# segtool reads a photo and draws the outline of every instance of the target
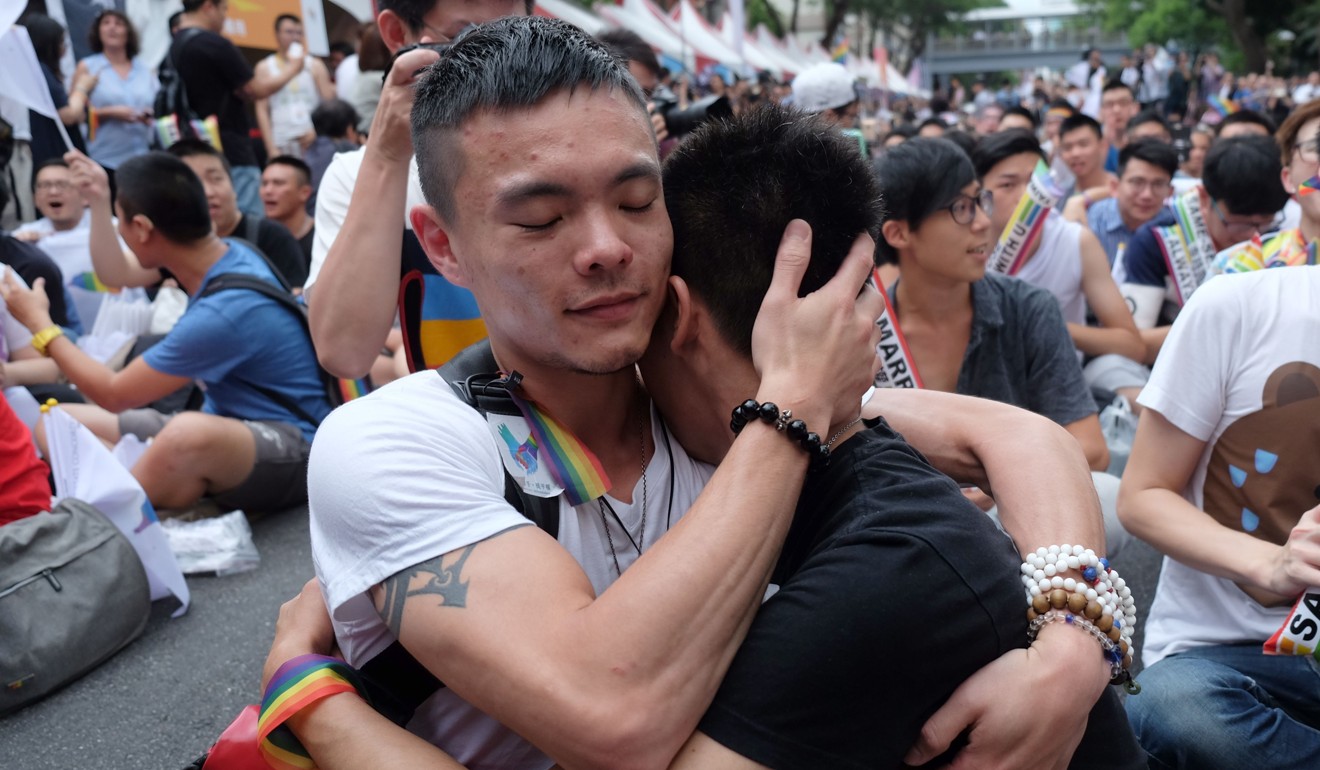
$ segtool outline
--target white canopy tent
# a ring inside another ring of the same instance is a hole
[[[783,77],[785,69],[782,63],[765,52],[744,32],[737,31],[730,14],[727,9],[721,20],[718,32],[722,41],[736,52],[739,48],[739,37],[741,33],[741,50],[743,61],[746,65],[759,71],[769,71],[777,77]]]

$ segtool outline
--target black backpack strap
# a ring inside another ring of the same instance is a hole
[[[372,703],[377,711],[399,725],[406,725],[420,705],[444,685],[396,640],[383,651],[360,667],[359,673]],[[500,373],[488,341],[481,341],[462,351],[437,371],[463,401],[483,415],[490,413],[512,415],[522,414],[509,396],[509,387],[517,383]],[[557,538],[559,523],[559,498],[539,498],[527,493],[505,468],[505,498],[512,507],[553,537]]]
[[[227,290],[244,289],[256,292],[284,306],[294,314],[302,325],[310,340],[311,336],[305,310],[287,290],[283,290],[254,275],[239,273],[223,273],[212,278],[204,289],[196,298],[200,299]],[[249,381],[231,374],[232,379],[255,391],[315,427],[319,427],[320,421],[303,409],[296,401],[284,394],[260,384]],[[318,368],[318,375],[323,381],[323,386],[328,386]],[[272,268],[274,275],[280,280],[278,272]]]

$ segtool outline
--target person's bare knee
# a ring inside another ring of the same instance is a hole
[[[255,441],[248,426],[241,421],[197,412],[184,412],[173,417],[154,439],[151,446],[134,467],[133,473],[148,486],[147,479],[156,490],[164,490],[172,479],[182,487],[191,487],[200,482],[205,492],[215,493],[236,487],[248,477],[255,463]]]

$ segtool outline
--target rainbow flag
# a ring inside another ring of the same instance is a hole
[[[845,63],[849,52],[849,45],[846,38],[840,40],[831,51],[831,57],[834,62],[841,63]]]
[[[567,428],[533,402],[525,400],[510,391],[510,396],[528,424],[531,436],[538,448],[538,457],[545,462],[551,475],[564,490],[564,495],[571,505],[576,506],[602,497],[612,485],[596,455]]]
[[[1227,99],[1214,95],[1209,98],[1208,102],[1211,107],[1222,116],[1226,116],[1238,112],[1240,108],[1233,100]]]
[[[347,402],[363,396],[370,392],[371,388],[366,377],[358,379],[338,379],[338,388],[343,402]]]
[[[88,106],[87,110],[88,114],[88,119],[87,123],[88,129],[88,135],[87,140],[89,143],[94,141],[100,122],[100,116],[98,110],[94,107]]]
[[[1299,197],[1303,197],[1320,191],[1320,174],[1318,174],[1299,185],[1297,195]]]
[[[107,293],[117,293],[116,290],[112,289],[106,285],[96,276],[94,272],[88,271],[74,276],[67,284],[90,292]]]
[[[176,115],[171,114],[155,120],[154,125],[157,139],[161,147],[167,148],[184,137],[183,133]],[[223,150],[217,117],[213,115],[204,119],[187,121],[194,135],[210,144],[218,150]]]

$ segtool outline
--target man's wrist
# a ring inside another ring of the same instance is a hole
[[[1058,681],[1067,681],[1079,685],[1075,691],[1092,694],[1096,699],[1111,680],[1111,667],[1094,639],[1082,629],[1069,627],[1067,623],[1052,623],[1041,627],[1030,649],[1041,656],[1041,661],[1055,668],[1059,676]]]
[[[49,357],[49,346],[52,342],[65,334],[62,328],[52,323],[47,319],[45,324],[41,324],[30,327],[34,333],[30,344],[42,357]]]

